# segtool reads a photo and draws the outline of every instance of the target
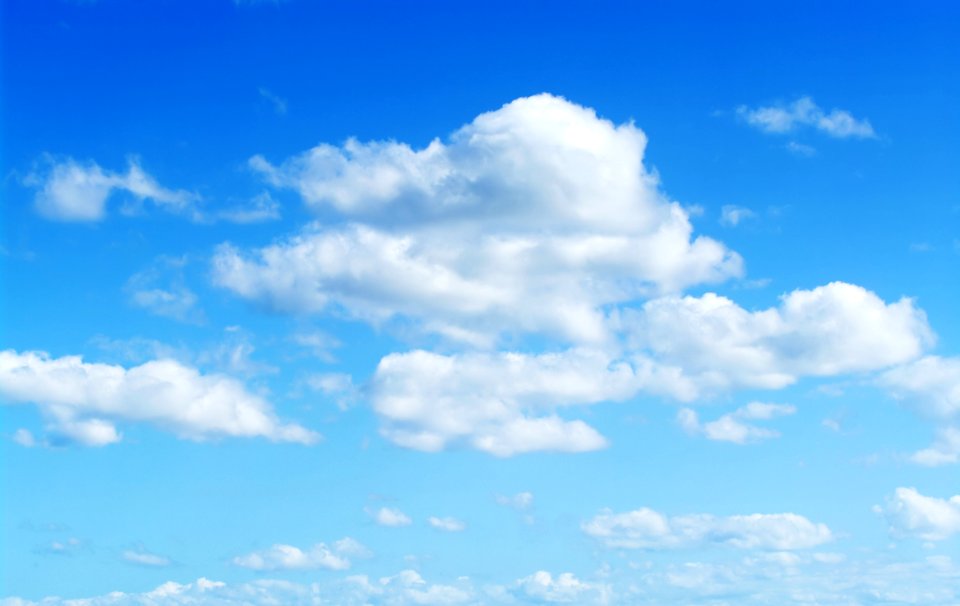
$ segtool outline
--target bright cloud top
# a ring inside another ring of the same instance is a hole
[[[93,446],[100,446],[119,441],[121,437],[115,425],[119,422],[145,422],[184,438],[198,440],[225,436],[242,437],[264,437],[274,441],[312,443],[319,439],[317,434],[298,425],[280,423],[268,402],[259,396],[249,393],[240,382],[223,375],[206,374],[173,360],[155,360],[128,369],[121,366],[84,362],[80,356],[53,358],[42,352],[18,352],[7,350],[0,352],[0,398],[10,403],[32,403],[37,405],[47,420],[48,428],[56,438]]]
[[[656,549],[696,547],[711,543],[728,545],[739,549],[791,550],[812,548],[832,540],[833,536],[827,525],[814,523],[802,516],[793,513],[740,515],[721,517],[705,514],[695,514],[670,517],[647,508],[621,513],[606,510],[580,526],[585,533],[610,548]]]
[[[311,226],[297,236],[249,253],[225,244],[214,258],[215,282],[243,297],[282,310],[306,313],[338,307],[357,317],[379,322],[399,315],[420,323],[425,330],[474,344],[492,344],[502,332],[547,333],[578,342],[599,342],[609,337],[599,307],[742,274],[741,258],[718,242],[702,236],[693,238],[688,213],[661,193],[656,178],[643,167],[646,136],[632,124],[613,125],[590,110],[549,94],[520,99],[478,117],[444,142],[436,140],[420,151],[402,143],[349,141],[341,147],[324,144],[275,166],[257,155],[250,162],[273,186],[295,188],[310,207],[337,212],[344,222]]]
[[[922,495],[915,488],[896,488],[895,494],[887,500],[885,507],[876,509],[885,515],[890,525],[890,532],[895,536],[910,536],[929,541],[937,541],[946,539],[960,532],[960,495],[945,499]]]
[[[801,97],[791,103],[757,108],[737,107],[737,114],[749,124],[765,132],[779,134],[791,132],[801,127],[810,127],[836,138],[876,138],[876,133],[868,120],[858,120],[847,110],[835,109],[827,112],[821,108],[809,97]]]
[[[255,570],[299,570],[314,569],[347,570],[351,565],[350,557],[364,557],[369,555],[369,551],[364,546],[354,539],[348,537],[335,542],[331,547],[323,543],[319,543],[306,550],[302,550],[294,546],[281,544],[274,545],[268,549],[233,558],[233,563],[238,566]]]
[[[58,162],[52,161],[48,172],[44,174],[33,173],[27,179],[27,184],[38,188],[35,198],[36,209],[47,218],[63,221],[93,222],[103,219],[106,213],[106,203],[113,193],[124,192],[141,201],[149,200],[168,211],[176,213],[188,213],[197,199],[196,194],[183,190],[171,190],[163,187],[151,176],[143,170],[135,158],[129,159],[126,174],[102,169],[96,162],[82,163],[71,158]]]

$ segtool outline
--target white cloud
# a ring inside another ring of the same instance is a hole
[[[28,430],[24,428],[19,428],[14,433],[11,439],[15,443],[21,446],[28,448],[36,446],[37,442],[32,433]]]
[[[729,227],[735,227],[745,220],[756,218],[756,213],[750,209],[745,207],[734,205],[723,205],[721,211],[720,224]]]
[[[650,352],[659,364],[679,369],[678,385],[686,381],[690,400],[700,392],[738,387],[776,389],[792,384],[801,376],[826,376],[878,370],[912,360],[935,341],[924,314],[908,297],[888,305],[872,291],[839,281],[809,290],[796,290],[782,296],[779,307],[750,312],[727,298],[711,293],[698,297],[666,297],[649,301],[639,310],[625,310],[619,315],[622,328],[632,336],[632,347]]]
[[[497,495],[495,498],[496,503],[502,506],[509,507],[521,511],[527,510],[532,507],[534,500],[534,496],[531,492],[525,491],[510,496],[502,495]]]
[[[895,536],[904,537],[909,536],[928,541],[937,541],[946,539],[953,535],[960,533],[960,494],[947,499],[941,499],[920,494],[915,488],[896,488],[895,494],[887,500],[885,507],[879,509],[885,516],[890,526],[890,532]]]
[[[349,557],[366,557],[370,553],[364,546],[354,539],[348,537],[336,542],[329,547],[324,543],[318,543],[304,551],[294,546],[281,544],[274,545],[270,548],[234,558],[233,563],[238,566],[255,570],[299,570],[314,569],[347,570],[351,565]]]
[[[149,200],[167,211],[184,214],[194,214],[193,203],[198,199],[196,194],[183,190],[170,190],[159,185],[156,180],[142,169],[137,158],[128,159],[127,173],[118,173],[105,170],[92,160],[83,164],[70,157],[58,162],[49,157],[45,160],[50,166],[44,174],[33,172],[26,180],[27,185],[36,186],[35,204],[38,211],[47,218],[63,221],[99,221],[105,217],[107,200],[116,192],[124,192],[139,200]]]
[[[198,298],[195,293],[186,286],[183,271],[188,262],[187,258],[159,257],[147,268],[135,274],[128,279],[124,289],[133,304],[156,315],[173,319],[183,322],[198,324],[203,323],[205,316],[197,306]]]
[[[751,424],[745,421],[767,420],[780,416],[793,415],[797,409],[791,405],[774,404],[757,402],[752,402],[730,413],[722,416],[716,420],[701,424],[697,414],[694,410],[687,408],[681,409],[677,416],[677,420],[685,431],[693,435],[702,435],[708,439],[718,441],[725,441],[742,444],[778,437],[780,434],[776,431]]]
[[[229,222],[240,224],[251,224],[277,220],[281,218],[280,211],[280,204],[267,192],[262,192],[243,205],[224,209],[215,214],[216,218]]]
[[[127,550],[122,553],[122,558],[128,562],[144,566],[153,567],[164,567],[168,566],[172,563],[169,558],[140,549],[134,550]]]
[[[312,443],[318,439],[318,435],[296,424],[282,424],[267,401],[246,391],[242,383],[223,375],[213,374],[203,375],[196,369],[168,359],[151,361],[128,369],[121,366],[84,362],[80,356],[53,358],[42,352],[17,352],[0,350],[0,397],[8,403],[32,403],[37,405],[46,419],[49,429],[59,438],[93,446],[105,445],[121,440],[115,422],[145,422],[182,437],[196,440],[223,436],[250,437],[260,436],[274,441]]]
[[[559,574],[555,577],[547,571],[538,571],[533,574],[518,580],[516,584],[525,595],[541,602],[552,603],[581,603],[585,594],[595,590],[595,586],[579,579],[573,574],[568,572]]]
[[[914,362],[889,370],[880,377],[879,383],[889,389],[895,397],[913,403],[924,413],[935,418],[948,419],[960,416],[960,358],[956,357],[947,358],[935,356],[927,356]]]
[[[432,516],[428,518],[429,524],[436,529],[448,532],[459,532],[465,530],[466,524],[461,520],[451,517],[436,517]]]
[[[816,155],[816,150],[814,147],[794,141],[790,141],[785,145],[786,149],[795,155],[808,158]]]
[[[811,548],[832,540],[833,536],[827,525],[814,523],[802,516],[792,513],[740,515],[721,517],[705,514],[682,515],[670,517],[647,508],[617,514],[606,510],[581,525],[583,532],[611,548],[653,549],[696,547],[711,543],[727,545],[743,549],[757,549],[782,551]]]
[[[876,134],[868,120],[858,120],[847,111],[833,108],[829,113],[820,108],[810,97],[801,97],[788,105],[783,104],[752,109],[745,106],[737,107],[737,114],[749,124],[765,132],[779,134],[791,132],[800,127],[810,127],[837,138],[876,138]]]
[[[954,427],[944,427],[938,431],[936,440],[930,447],[918,451],[911,455],[910,460],[915,463],[926,466],[936,466],[960,462],[960,428]]]
[[[261,97],[267,101],[272,105],[275,112],[279,115],[284,115],[287,111],[287,101],[264,87],[259,87],[258,91]]]
[[[710,238],[694,237],[687,213],[659,192],[657,179],[642,166],[646,137],[633,124],[615,125],[585,108],[556,97],[541,95],[516,101],[476,119],[453,134],[447,143],[436,140],[420,151],[396,142],[361,143],[350,139],[342,148],[323,144],[276,167],[258,156],[250,164],[275,186],[295,188],[310,207],[336,210],[346,223],[309,226],[299,235],[250,253],[225,244],[214,257],[215,282],[241,296],[286,311],[317,312],[333,308],[376,323],[398,316],[418,322],[422,329],[473,344],[490,344],[503,332],[543,332],[585,343],[608,339],[600,308],[639,297],[741,275],[741,258]]]
[[[389,527],[397,527],[408,526],[412,524],[411,518],[396,508],[383,507],[371,513],[371,514],[377,524]]]

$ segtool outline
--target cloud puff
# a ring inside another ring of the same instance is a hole
[[[734,205],[723,205],[721,211],[720,224],[729,227],[735,227],[745,220],[756,218],[756,213],[750,209],[745,207]]]
[[[941,499],[920,494],[915,488],[897,488],[893,496],[888,499],[884,507],[875,508],[884,514],[888,522],[891,534],[900,537],[914,537],[927,541],[937,541],[946,539],[960,532],[960,494],[947,499]]]
[[[937,431],[937,438],[930,447],[920,450],[911,455],[910,460],[915,463],[926,466],[936,466],[960,462],[960,428],[954,427],[945,427]]]
[[[792,513],[739,515],[724,517],[698,514],[669,517],[647,508],[617,514],[606,510],[581,525],[583,532],[610,548],[655,549],[696,547],[711,543],[727,545],[742,549],[791,550],[811,548],[832,540],[833,536],[827,525],[814,523],[802,516]]]
[[[571,573],[561,573],[555,577],[547,571],[538,571],[533,574],[518,580],[516,584],[518,588],[523,594],[540,602],[553,603],[581,603],[585,594],[596,589],[595,584],[584,582]]]
[[[356,540],[348,537],[335,542],[330,548],[324,543],[318,543],[305,551],[291,545],[277,544],[268,549],[233,558],[233,563],[238,566],[255,570],[296,570],[315,569],[346,570],[352,565],[348,557],[364,557],[369,555],[369,551]]]
[[[858,286],[841,282],[834,282],[811,290],[796,290],[782,296],[778,307],[757,311],[748,311],[725,297],[710,293],[697,297],[666,297],[649,301],[639,310],[624,310],[621,316],[623,330],[631,336],[633,347],[649,351],[660,364],[679,368],[693,391],[742,387],[777,389],[792,384],[801,376],[831,376],[846,373],[878,370],[912,360],[935,341],[924,314],[908,297],[887,304],[874,293]]]
[[[936,356],[927,356],[914,362],[891,369],[879,377],[879,383],[890,390],[896,398],[910,402],[929,416],[941,419],[960,418],[960,357],[945,358]]]
[[[408,526],[412,524],[411,518],[398,509],[394,508],[383,507],[371,513],[374,520],[378,525],[390,527],[397,527]]]
[[[188,214],[193,213],[193,204],[197,199],[196,194],[183,190],[170,190],[159,185],[156,180],[142,169],[137,159],[130,157],[126,173],[118,173],[103,169],[93,161],[82,163],[72,158],[56,161],[52,157],[46,159],[49,166],[45,173],[35,172],[28,176],[26,183],[37,188],[35,203],[38,212],[50,219],[65,221],[92,222],[102,220],[106,213],[106,201],[116,192],[124,192],[139,200],[149,200],[169,212]]]
[[[791,415],[797,411],[793,405],[774,404],[757,402],[752,402],[730,413],[722,416],[716,420],[701,424],[696,412],[688,408],[681,409],[677,416],[677,420],[685,431],[693,435],[702,435],[710,440],[725,441],[741,444],[777,437],[781,435],[778,432],[751,424],[746,421],[767,420],[780,416]]]
[[[436,140],[420,151],[401,143],[349,141],[340,147],[323,144],[275,167],[259,155],[250,162],[273,186],[295,188],[310,207],[339,214],[344,223],[310,226],[299,235],[249,253],[224,244],[213,261],[215,282],[243,297],[284,311],[315,312],[333,308],[376,323],[398,316],[417,322],[425,330],[470,343],[488,345],[502,332],[543,332],[586,343],[607,339],[600,307],[691,285],[720,281],[742,273],[741,258],[718,242],[702,236],[694,238],[686,211],[660,193],[657,180],[642,164],[646,138],[633,124],[613,125],[588,109],[547,94],[518,100],[475,119],[444,142]]]
[[[765,132],[779,134],[791,132],[800,127],[810,127],[836,138],[876,138],[876,134],[868,120],[858,120],[847,111],[833,108],[829,113],[820,108],[810,97],[801,97],[791,103],[750,109],[746,106],[737,107],[737,114],[749,124]]]
[[[428,522],[433,528],[447,532],[459,532],[465,530],[466,524],[461,520],[451,517],[436,517],[432,516],[428,518]]]
[[[212,374],[203,375],[196,369],[168,359],[151,361],[128,369],[121,366],[84,362],[80,356],[53,358],[42,352],[0,351],[0,398],[10,403],[35,403],[45,416],[50,430],[60,438],[92,446],[106,445],[121,440],[115,422],[145,422],[185,438],[198,440],[223,436],[246,437],[264,437],[274,441],[312,443],[318,439],[318,435],[296,424],[283,424],[277,419],[271,406],[262,398],[248,392],[241,383],[224,375]]]

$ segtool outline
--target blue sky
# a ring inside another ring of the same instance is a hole
[[[960,282],[959,89],[960,11],[950,3],[647,3],[88,1],[7,1],[2,5],[2,238],[0,242],[0,481],[2,485],[0,604],[187,604],[960,604]]]

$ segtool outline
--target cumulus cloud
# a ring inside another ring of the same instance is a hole
[[[582,603],[585,594],[596,589],[594,584],[585,582],[579,579],[573,574],[568,572],[559,574],[555,577],[547,571],[538,571],[533,574],[518,580],[516,584],[520,591],[527,597],[532,598],[540,602],[551,603]]]
[[[879,383],[890,390],[894,396],[912,404],[929,416],[940,419],[948,419],[960,417],[960,357],[945,358],[936,356],[927,356],[913,362],[889,370],[879,378]]]
[[[397,527],[408,526],[412,524],[411,518],[397,508],[382,507],[370,513],[374,520],[378,525],[390,527]]]
[[[167,211],[180,214],[190,214],[194,212],[193,205],[198,198],[196,194],[183,190],[172,190],[162,187],[154,178],[144,171],[136,158],[129,158],[126,174],[105,170],[93,161],[81,162],[69,157],[60,161],[49,157],[44,160],[48,166],[45,171],[35,172],[28,176],[25,183],[36,188],[35,207],[46,218],[62,221],[93,222],[101,220],[106,216],[106,203],[114,193],[121,192],[128,194],[138,201],[148,200]]]
[[[702,435],[708,439],[718,441],[725,441],[742,444],[778,437],[780,434],[776,431],[751,424],[747,421],[766,420],[781,416],[792,415],[797,411],[793,405],[774,404],[758,402],[752,402],[713,421],[701,423],[696,412],[688,408],[681,409],[677,416],[678,422],[684,430],[692,435]]]
[[[66,440],[90,446],[101,446],[119,441],[121,437],[115,424],[126,422],[148,423],[184,438],[197,440],[227,436],[242,437],[264,437],[274,441],[312,443],[318,439],[317,434],[298,425],[280,423],[269,403],[262,398],[247,391],[239,381],[220,374],[202,374],[196,369],[168,359],[155,360],[130,368],[114,365],[84,362],[80,356],[51,357],[43,352],[19,352],[7,350],[0,352],[0,398],[7,403],[31,403],[37,406],[46,419],[48,428],[58,440]]]
[[[937,438],[931,446],[913,453],[910,457],[911,462],[930,467],[960,462],[960,428],[954,427],[945,427],[937,431]]]
[[[336,542],[331,546],[319,542],[305,551],[294,546],[281,544],[274,545],[268,549],[233,558],[233,563],[238,566],[255,570],[299,570],[314,569],[347,570],[351,565],[350,557],[364,557],[369,555],[369,551],[364,546],[354,539],[347,537]]]
[[[737,108],[737,114],[750,125],[768,133],[782,134],[794,131],[801,127],[812,128],[836,138],[876,138],[876,133],[868,120],[858,120],[847,110],[835,109],[827,112],[821,108],[809,97],[801,97],[791,103],[755,108],[741,106]]]
[[[445,142],[437,140],[419,151],[401,143],[348,141],[341,147],[323,144],[276,166],[258,155],[250,163],[271,185],[296,189],[310,207],[338,213],[344,222],[310,226],[298,235],[252,252],[224,244],[213,261],[215,282],[243,297],[284,311],[313,312],[336,308],[375,323],[399,316],[421,324],[423,329],[455,340],[488,345],[502,332],[544,332],[584,343],[607,339],[601,310],[603,306],[692,285],[720,281],[743,272],[740,257],[709,237],[693,237],[687,212],[663,195],[654,176],[643,167],[645,135],[632,124],[615,125],[585,108],[548,94],[517,100],[462,127]]]
[[[814,523],[802,516],[792,513],[740,515],[721,517],[705,514],[682,515],[670,517],[648,508],[643,508],[619,514],[606,509],[580,526],[585,533],[610,548],[655,549],[699,547],[708,544],[721,544],[743,549],[757,549],[782,551],[811,548],[832,540],[833,536],[827,525]]]
[[[894,495],[888,499],[884,507],[877,507],[877,510],[883,513],[888,521],[891,534],[898,537],[913,537],[928,541],[940,541],[960,533],[960,495],[944,499],[922,495],[915,488],[896,488]]]
[[[450,517],[438,517],[432,516],[428,518],[428,522],[433,528],[447,532],[459,532],[465,530],[466,524],[462,521],[456,518]]]
[[[887,304],[874,293],[858,286],[841,282],[834,282],[811,290],[796,290],[782,296],[779,306],[757,311],[746,310],[727,298],[711,293],[698,297],[665,297],[649,301],[639,310],[624,310],[621,315],[622,328],[631,336],[634,347],[651,352],[659,364],[679,368],[695,396],[698,391],[739,387],[777,389],[792,384],[801,376],[826,376],[879,370],[914,359],[933,343],[934,337],[923,312],[908,297]]]
[[[467,578],[461,577],[456,584],[430,584],[416,571],[407,569],[393,576],[381,577],[376,584],[371,582],[367,576],[359,575],[348,579],[367,599],[375,603],[396,604],[414,604],[432,606],[461,604],[474,601],[475,593]]]

